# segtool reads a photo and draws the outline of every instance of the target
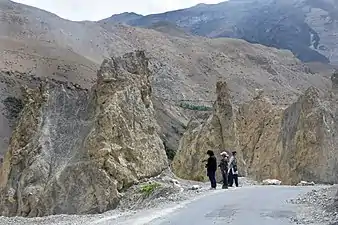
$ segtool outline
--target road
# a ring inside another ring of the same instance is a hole
[[[212,194],[170,209],[163,210],[161,214],[147,212],[147,216],[137,216],[133,219],[122,222],[121,224],[135,224],[139,225],[143,224],[152,225],[212,225],[222,224],[243,225],[292,225],[290,218],[296,215],[296,206],[287,202],[288,199],[296,198],[300,194],[304,194],[315,187],[299,187],[277,186],[255,186],[224,190],[217,190]],[[107,220],[105,224],[110,224]]]
[[[193,199],[174,204],[169,205],[165,203],[156,209],[148,209],[137,211],[125,212],[121,212],[114,210],[101,214],[85,215],[61,215],[37,218],[12,218],[0,217],[0,224],[13,225],[170,225],[218,225],[222,224],[241,225],[293,225],[289,219],[295,216],[297,211],[297,205],[289,204],[286,200],[297,198],[299,194],[304,194],[314,189],[320,189],[325,186],[305,187],[275,186],[244,186],[238,188],[226,190],[221,189],[204,192]]]

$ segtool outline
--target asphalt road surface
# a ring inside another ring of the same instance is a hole
[[[148,222],[145,224],[154,225],[209,225],[221,224],[244,225],[292,225],[290,218],[296,215],[296,206],[286,202],[290,199],[295,198],[300,194],[304,194],[314,188],[312,187],[298,187],[276,186],[256,186],[254,187],[246,187],[229,190],[225,190],[215,191],[216,193],[186,204],[185,206],[165,215]]]
[[[314,189],[318,189],[322,188],[321,186],[309,187],[269,186],[245,186],[237,188],[226,190],[221,189],[208,191],[195,198],[180,203],[164,204],[155,209],[147,209],[138,211],[124,212],[111,211],[100,215],[86,215],[82,216],[78,215],[61,215],[44,218],[10,218],[0,217],[0,224],[17,225],[170,225],[218,225],[222,224],[241,225],[293,225],[290,219],[295,216],[300,206],[288,203],[287,200],[293,199]]]

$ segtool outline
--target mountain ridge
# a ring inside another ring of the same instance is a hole
[[[335,17],[337,11],[338,3],[326,0],[289,0],[285,1],[269,0],[261,0],[257,1],[251,0],[240,1],[236,0],[231,0],[215,4],[204,4],[199,6],[157,14],[149,15],[126,21],[118,21],[132,26],[149,27],[152,23],[156,23],[160,21],[166,21],[171,22],[195,35],[204,36],[212,38],[225,37],[238,38],[243,39],[251,43],[257,43],[272,47],[291,50],[299,59],[305,62],[320,61],[320,62],[338,64],[338,53],[337,47],[338,38],[334,38],[335,33],[338,29],[338,23]],[[325,3],[323,7],[320,3]],[[113,18],[110,22],[114,22]]]

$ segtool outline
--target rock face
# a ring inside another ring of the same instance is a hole
[[[237,110],[233,110],[229,98],[229,94],[221,94],[228,92],[225,83],[218,83],[217,88],[222,87],[222,91],[217,91],[218,97],[214,107],[214,113],[208,120],[196,127],[191,127],[184,135],[181,141],[178,154],[174,160],[173,169],[180,177],[196,179],[196,173],[200,181],[204,176],[204,167],[201,162],[207,149],[214,149],[218,154],[221,149],[233,149],[238,151],[239,170],[242,174],[247,175],[259,180],[274,178],[280,180],[285,184],[296,184],[303,180],[313,181],[317,183],[338,183],[337,171],[338,163],[338,139],[336,133],[338,131],[336,103],[331,97],[323,96],[314,88],[310,88],[293,104],[286,108],[281,108],[272,104],[265,96],[259,95],[249,102],[241,105]]]
[[[0,213],[6,216],[42,216],[54,214],[75,214],[104,212],[115,207],[119,201],[119,191],[129,187],[140,179],[157,175],[167,168],[167,159],[163,145],[158,133],[158,128],[154,118],[154,111],[151,99],[151,90],[149,79],[148,61],[143,51],[126,54],[122,57],[105,60],[99,70],[97,83],[90,92],[77,88],[68,88],[58,83],[48,83],[35,90],[26,90],[24,107],[20,115],[19,121],[13,132],[1,172]]]
[[[161,136],[167,148],[176,151],[182,131],[182,124],[186,125],[194,112],[180,108],[180,102],[193,104],[191,108],[202,106],[210,106],[209,101],[215,100],[215,92],[211,91],[219,78],[229,80],[228,84],[233,93],[233,97],[236,104],[251,99],[254,89],[262,89],[279,104],[287,104],[310,86],[314,85],[320,90],[327,90],[330,80],[321,74],[314,74],[310,69],[295,58],[291,52],[250,44],[246,41],[226,38],[209,39],[186,34],[186,29],[174,22],[166,22],[162,20],[152,24],[150,29],[144,29],[121,25],[112,25],[111,21],[93,22],[86,21],[76,22],[65,20],[43,10],[6,0],[0,0],[0,140],[0,155],[8,150],[8,141],[13,128],[12,119],[2,114],[13,109],[13,101],[6,101],[7,97],[21,98],[16,86],[28,85],[32,77],[46,78],[66,82],[72,82],[88,89],[93,86],[96,80],[95,74],[104,58],[108,58],[112,55],[120,55],[135,49],[146,49],[149,60],[149,68],[155,75],[152,80],[154,106],[157,116],[158,123],[164,128]],[[291,34],[282,31],[284,35],[299,43],[306,45],[310,42],[304,40],[303,35],[297,35],[292,32],[299,29],[293,29]],[[124,14],[113,18],[119,21],[142,17],[134,14]],[[208,11],[200,4],[196,20],[190,16],[189,21],[204,22],[197,18]],[[220,24],[225,25],[234,15],[222,9],[220,11],[227,16]],[[209,22],[203,28],[212,28]],[[214,17],[219,19],[219,14],[213,13]],[[234,12],[242,7],[233,7]],[[2,73],[2,70],[11,72],[10,74]],[[283,37],[280,32],[275,37]],[[235,1],[240,4],[247,1]],[[330,32],[335,29],[327,29]],[[302,27],[301,31],[307,30]],[[9,108],[7,103],[11,103]]]
[[[207,150],[214,150],[217,157],[224,149],[234,149],[236,146],[235,116],[232,105],[230,101],[230,95],[226,82],[218,82],[216,87],[217,99],[214,105],[214,113],[209,117],[205,123],[199,124],[194,121],[190,121],[188,127],[181,140],[178,152],[175,157],[172,166],[174,171],[179,177],[201,181],[205,179],[205,173],[204,168],[205,164],[203,161],[206,157]]]

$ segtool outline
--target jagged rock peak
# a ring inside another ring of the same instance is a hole
[[[136,85],[140,89],[141,93],[141,97],[144,104],[148,107],[151,103],[150,96],[151,98],[152,89],[150,79],[151,73],[148,66],[149,60],[143,50],[139,50],[134,52],[129,52],[120,57],[113,57],[109,59],[105,59],[102,64],[98,72],[97,77],[98,77],[96,86],[102,88],[105,84],[110,85],[112,89],[116,90],[120,90],[125,88],[131,85]]]
[[[224,81],[218,81],[216,84],[216,96],[217,94],[216,100],[214,104],[214,110],[216,113],[219,112],[224,112],[224,111],[229,113],[232,111],[232,107],[230,91],[226,82]]]
[[[287,108],[281,108],[272,104],[265,98],[254,99],[239,106],[238,110],[233,110],[225,83],[217,83],[217,89],[218,99],[213,114],[199,126],[193,130],[187,130],[180,143],[179,150],[173,161],[173,168],[177,175],[187,179],[205,180],[204,172],[205,168],[200,159],[204,157],[206,149],[213,149],[219,156],[219,149],[236,149],[238,153],[239,172],[260,180],[268,179],[274,177],[286,184],[296,184],[303,180],[310,180],[315,182],[336,183],[338,178],[334,171],[337,166],[337,139],[335,134],[337,131],[335,111],[335,103],[327,99],[315,87],[309,87],[301,97]]]
[[[232,99],[231,98],[230,92],[227,84],[225,81],[218,81],[216,84],[216,88],[217,102],[222,102],[228,100]]]
[[[140,50],[133,52],[129,52],[120,57],[113,57],[109,59],[105,59],[102,64],[98,73],[98,82],[105,82],[121,80],[121,81],[126,80],[129,78],[135,78],[130,75],[136,75],[147,78],[150,76],[150,71],[148,65],[149,60],[146,56],[144,50]]]

